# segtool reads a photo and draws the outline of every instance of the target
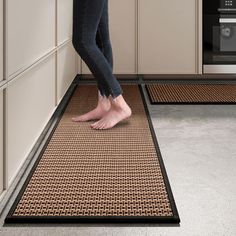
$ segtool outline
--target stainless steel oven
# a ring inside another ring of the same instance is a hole
[[[207,74],[208,73],[231,73],[236,74],[236,0],[203,0],[203,72]]]

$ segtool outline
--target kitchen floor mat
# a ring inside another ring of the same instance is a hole
[[[236,103],[236,84],[172,84],[164,83],[165,84],[158,83],[160,84],[153,83],[155,84],[145,84],[146,90],[150,100],[150,104],[232,104]]]
[[[122,121],[112,128],[105,130],[94,130],[89,125],[95,121],[83,122],[73,122],[70,118],[84,113],[96,107],[97,99],[97,87],[93,85],[77,85],[56,127],[41,152],[31,171],[5,219],[5,223],[128,223],[169,223],[178,224],[180,220],[158,144],[142,89],[140,84],[128,85],[122,84],[124,97],[132,110],[132,117]]]

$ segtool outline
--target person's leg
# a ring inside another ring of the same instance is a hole
[[[96,35],[96,43],[99,48],[107,60],[111,67],[112,72],[113,70],[113,54],[111,45],[110,40],[109,30],[108,21],[108,0],[106,0],[106,2],[104,4],[102,15],[100,19]],[[98,83],[98,100],[100,101],[104,101],[100,98],[108,99],[109,96],[110,95],[109,88],[106,82],[107,81],[99,80]],[[108,100],[109,102],[110,104],[110,101]]]
[[[74,47],[94,75],[97,80],[102,83],[105,82],[108,84],[109,91],[113,99],[123,93],[121,86],[112,72],[111,66],[109,64],[107,60],[96,44],[96,35],[98,27],[103,11],[104,6],[107,0],[74,0],[75,4],[74,5],[75,8],[81,8],[74,14],[74,21],[77,22],[74,28],[73,37],[72,44],[73,42]]]
[[[80,44],[83,36],[84,39],[84,35],[88,30],[84,31],[83,27],[87,27],[89,23],[88,20],[82,18],[84,17],[88,17],[88,13],[86,11],[87,6],[87,2],[85,2],[89,0],[73,0],[73,45],[77,52],[80,50]],[[110,102],[108,98],[109,94],[107,91],[108,91],[108,87],[104,81],[102,80],[97,80],[98,84],[98,104],[96,108],[82,115],[75,117],[72,118],[73,121],[87,121],[95,119],[99,119],[103,116],[105,112],[109,110],[110,106]],[[103,44],[102,39],[101,33],[99,30],[100,23],[99,25],[96,34],[96,41],[97,45],[102,53],[107,52],[107,48],[105,51],[103,46],[107,46]],[[106,56],[109,54],[105,53],[104,55]],[[110,57],[108,55],[108,61]],[[102,32],[104,32],[103,29]],[[102,16],[101,19],[103,18]]]
[[[97,35],[97,43],[101,49],[109,64],[110,64],[111,70],[113,70],[113,55],[111,43],[110,38],[109,29],[109,25],[108,6],[108,0],[105,0],[105,1],[101,18],[98,26]]]
[[[112,72],[113,70],[113,54],[111,45],[109,32],[108,17],[108,0],[106,0],[104,4],[102,15],[98,26],[96,38],[96,42],[98,46],[107,60],[110,65]],[[110,94],[109,89],[107,84],[105,80],[104,83],[105,84],[101,84],[99,89],[103,95],[107,97],[107,99]]]
[[[127,103],[125,101],[122,95],[120,95],[113,99],[110,96],[109,99],[111,102],[111,107],[107,113],[98,121],[92,124],[91,126],[96,129],[107,129],[112,127],[120,121],[123,120],[131,115],[131,110]],[[113,69],[113,55],[112,50],[109,33],[109,23],[108,4],[108,0],[106,0],[106,2],[104,8],[102,17],[100,21],[99,27],[99,31],[101,35],[100,39],[102,39],[102,41],[98,43],[99,45],[104,44],[101,47],[105,56],[110,64],[112,69]]]
[[[108,11],[108,7],[103,9],[105,3],[106,7],[106,0],[74,0],[74,11],[73,38],[72,42],[76,50],[88,66],[101,85],[105,81],[107,84],[112,98],[111,100],[112,104],[111,109],[106,113],[108,113],[107,117],[105,111],[101,116],[106,119],[100,119],[101,123],[96,123],[91,127],[98,128],[102,128],[99,124],[102,124],[103,128],[110,128],[120,121],[130,116],[131,114],[131,109],[125,101],[122,95],[122,89],[119,83],[113,74],[112,69],[107,60],[96,44],[95,40],[99,22],[103,11],[105,9]],[[98,109],[96,113],[99,113]]]
[[[100,49],[110,65],[112,72],[113,70],[113,53],[111,44],[110,39],[109,29],[108,8],[108,0],[106,0],[104,4],[103,10],[98,27],[96,37],[96,42],[99,48]],[[106,82],[107,81],[101,81],[104,83],[98,83],[98,96],[100,101],[101,96],[104,98],[108,99],[109,96],[110,95],[109,88]],[[109,102],[110,104],[110,101],[108,100]]]
[[[105,52],[108,50],[103,49],[107,46],[103,44],[103,38],[101,34],[101,26],[100,22],[97,30],[96,39],[96,43],[99,48],[103,54],[106,58],[110,65],[112,66],[109,60],[109,58]],[[110,95],[108,86],[106,82],[102,80],[99,80],[98,83],[98,96],[101,96],[108,99],[109,94]],[[100,21],[101,23],[101,20]]]

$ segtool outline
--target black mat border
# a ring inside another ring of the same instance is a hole
[[[147,89],[147,85],[155,85],[159,83],[149,83],[151,84],[145,83],[145,87],[149,100],[150,104],[153,105],[235,105],[236,103],[236,102],[161,102],[153,101],[148,88]],[[214,83],[188,83],[188,84],[205,85],[214,85]],[[171,84],[175,85],[178,83],[161,83],[164,84]],[[221,83],[223,84],[215,84],[218,85],[226,85],[224,84],[230,85],[226,83]],[[181,83],[180,85],[185,85]],[[235,85],[234,83],[233,85]]]
[[[7,224],[14,224],[21,223],[19,224],[30,223],[36,224],[61,223],[100,223],[104,224],[109,223],[123,223],[127,224],[134,223],[154,223],[175,224],[179,224],[180,220],[172,192],[162,157],[153,126],[145,99],[141,84],[137,83],[141,96],[145,110],[149,125],[149,126],[158,157],[164,181],[169,199],[173,214],[173,216],[158,217],[154,216],[142,217],[144,216],[85,216],[46,216],[12,216],[27,186],[43,154],[47,147],[49,142],[55,131],[61,119],[65,109],[69,101],[73,95],[79,85],[77,85],[71,94],[68,100],[60,114],[60,116],[57,122],[40,152],[38,159],[35,162],[20,191],[17,196],[6,217],[4,223]]]

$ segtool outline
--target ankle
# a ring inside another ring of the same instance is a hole
[[[111,105],[109,99],[107,98],[102,98],[104,99],[99,100],[97,106],[98,109],[102,109],[105,110],[103,109],[107,110],[110,109]]]
[[[110,104],[110,100],[105,96],[103,97],[99,97],[98,102],[98,103],[109,104]]]
[[[123,108],[128,106],[128,105],[124,99],[122,95],[117,96],[119,97],[113,98],[110,99],[111,105],[112,106],[115,108],[123,109]]]

